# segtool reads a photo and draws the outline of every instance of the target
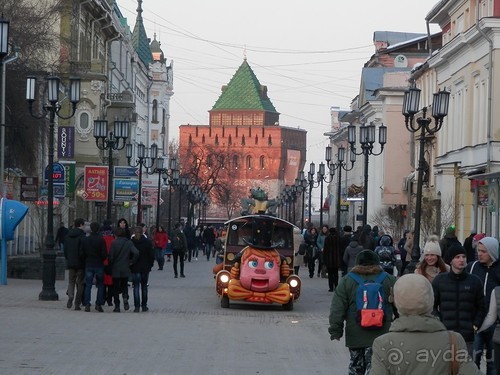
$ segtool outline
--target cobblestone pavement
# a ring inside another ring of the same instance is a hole
[[[299,276],[303,277],[303,292],[293,311],[283,311],[281,306],[259,306],[233,303],[229,309],[222,309],[215,291],[211,269],[214,263],[201,260],[186,263],[185,278],[174,279],[171,264],[167,262],[163,271],[154,268],[150,275],[149,302],[150,312],[132,313],[133,309],[113,314],[112,307],[104,306],[104,313],[68,310],[66,306],[66,281],[56,281],[56,290],[59,296],[59,301],[38,301],[42,285],[40,280],[8,279],[8,285],[0,287],[0,374],[180,374],[184,375],[197,374],[347,374],[348,352],[343,342],[330,341],[328,333],[328,313],[332,293],[327,292],[327,280],[318,278],[309,279],[305,267]],[[96,292],[94,287],[92,299]]]

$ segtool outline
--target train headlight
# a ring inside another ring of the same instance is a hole
[[[301,281],[299,277],[296,275],[292,275],[288,277],[287,282],[289,284],[291,292],[297,295],[300,294],[301,285]]]
[[[220,276],[220,281],[225,284],[229,282],[229,275],[225,274],[224,274]]]

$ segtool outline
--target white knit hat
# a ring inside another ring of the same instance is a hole
[[[439,243],[439,239],[436,235],[431,235],[427,240],[423,250],[423,256],[427,255],[434,254],[432,255],[442,256],[441,248],[440,247]]]
[[[430,314],[433,308],[434,300],[434,296],[431,283],[423,276],[419,274],[405,274],[397,280],[394,286],[394,301],[398,311],[402,315],[421,315]]]

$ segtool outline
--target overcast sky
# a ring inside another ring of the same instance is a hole
[[[245,56],[261,84],[267,86],[269,97],[280,115],[280,124],[307,130],[308,145],[307,162],[321,163],[328,140],[322,134],[330,130],[330,107],[335,105],[348,110],[353,98],[358,94],[361,70],[364,64],[374,52],[373,35],[374,31],[394,31],[426,33],[425,17],[438,0],[409,1],[405,0],[313,0],[309,1],[287,0],[254,0],[250,1],[228,0],[144,0],[142,4],[144,24],[150,39],[156,34],[166,58],[174,61],[174,93],[170,106],[172,137],[178,138],[177,126],[184,124],[208,124],[208,113],[221,93],[221,87],[229,82]],[[137,0],[118,0],[118,4],[132,30],[136,19]],[[437,25],[431,25],[431,32],[439,31]]]

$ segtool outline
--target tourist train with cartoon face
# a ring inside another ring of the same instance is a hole
[[[294,225],[286,221],[273,216],[261,214],[243,216],[230,220],[225,223],[227,229],[224,252],[222,262],[214,268],[216,283],[216,291],[221,299],[222,308],[228,308],[231,302],[247,302],[261,304],[281,304],[285,310],[292,310],[294,302],[300,297],[301,280],[294,272]]]

